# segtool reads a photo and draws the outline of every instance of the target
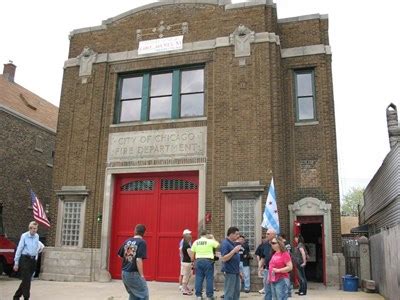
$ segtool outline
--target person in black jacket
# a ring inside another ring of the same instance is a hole
[[[240,234],[238,241],[239,244],[240,242],[241,248],[239,252],[240,256],[240,271],[243,275],[242,281],[243,283],[244,290],[245,294],[250,292],[250,261],[252,258],[250,251],[249,246],[245,239],[245,236],[241,235]]]

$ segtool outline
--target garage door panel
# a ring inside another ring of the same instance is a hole
[[[158,258],[160,263],[158,264],[157,273],[157,280],[162,281],[176,281],[179,275],[180,267],[180,260],[179,255],[178,248],[180,237],[160,237],[158,240],[159,249],[158,254]]]
[[[174,232],[178,232],[181,236],[181,231],[186,228],[191,228],[193,231],[197,226],[197,215],[198,211],[197,206],[197,194],[171,193],[166,194],[160,194],[160,211],[159,224],[160,232],[166,232],[164,231]]]
[[[147,229],[144,237],[147,243],[147,252],[148,258],[144,262],[145,279],[163,281],[177,281],[180,267],[178,247],[182,234],[182,230],[188,228],[193,231],[193,235],[197,237],[198,201],[198,172],[178,172],[171,173],[125,174],[116,179],[114,206],[113,210],[112,239],[110,249],[110,271],[113,278],[120,278],[121,261],[116,255],[119,247],[125,240],[133,235],[134,226],[139,223],[145,224]]]
[[[156,231],[155,224],[156,217],[153,212],[156,208],[156,202],[154,199],[154,194],[140,194],[135,194],[121,195],[117,205],[118,209],[117,216],[118,216],[116,221],[118,225],[118,232],[123,231],[133,231],[135,225],[139,223],[141,224],[145,224],[149,231]]]

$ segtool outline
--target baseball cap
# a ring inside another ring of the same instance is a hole
[[[185,229],[183,232],[183,235],[187,234],[191,234],[191,231],[189,229]]]

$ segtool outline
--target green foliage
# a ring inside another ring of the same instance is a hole
[[[363,199],[363,195],[365,188],[357,187],[352,187],[344,197],[341,206],[342,215],[349,216],[358,216],[358,205],[362,203]]]

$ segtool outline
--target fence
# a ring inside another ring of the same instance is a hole
[[[342,242],[343,254],[345,258],[346,270],[346,274],[347,274],[360,277],[360,259],[359,244],[357,238],[358,237],[345,237],[347,238],[342,238]]]
[[[383,231],[370,237],[370,246],[371,260],[372,278],[376,283],[380,294],[382,295],[387,299],[399,299],[400,291],[400,248],[400,223],[399,225]]]

